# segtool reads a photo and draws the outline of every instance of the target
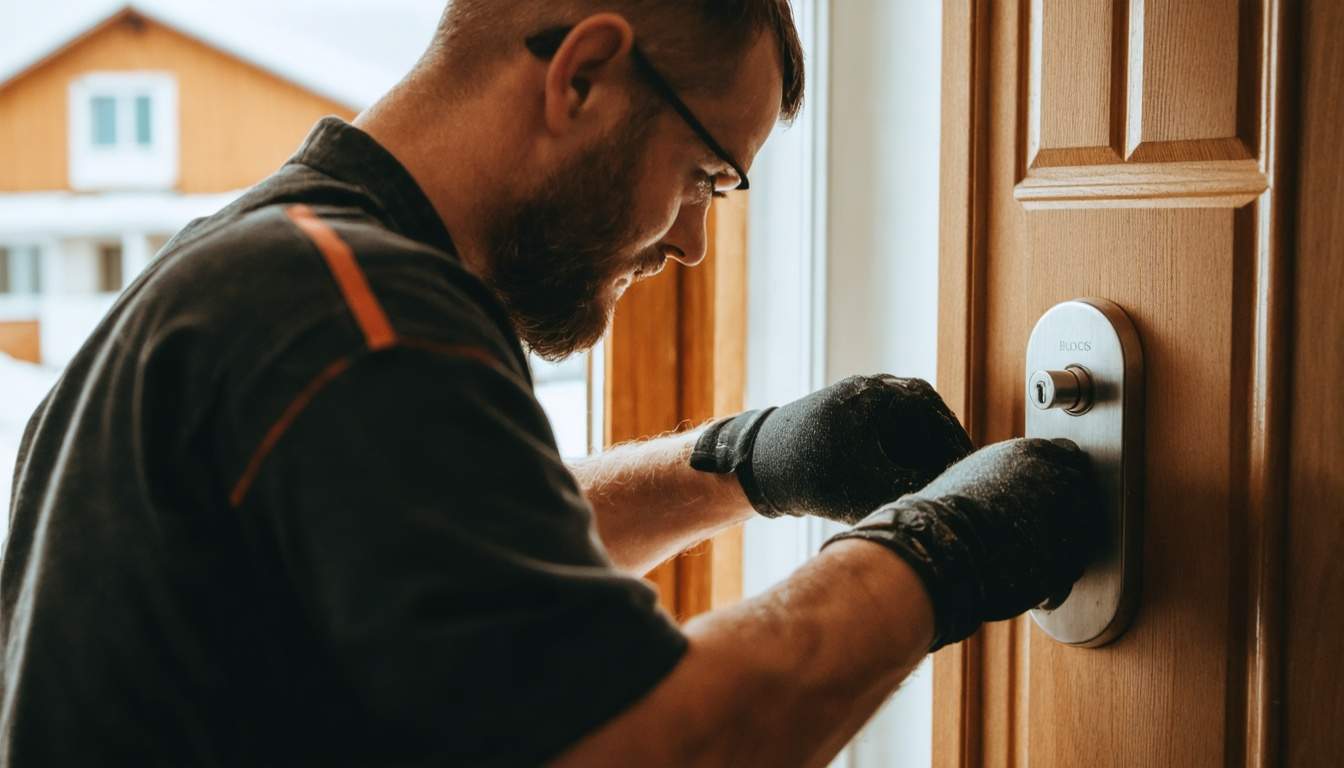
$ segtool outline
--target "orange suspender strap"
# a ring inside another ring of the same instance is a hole
[[[347,243],[308,206],[297,203],[286,210],[287,216],[313,243],[326,262],[364,338],[369,352],[400,346],[428,350],[445,356],[469,358],[498,369],[500,362],[483,349],[420,339],[403,339],[398,337]],[[351,356],[336,360],[319,373],[290,403],[262,439],[230,494],[230,504],[234,509],[240,507],[257,476],[266,458],[301,413],[324,388],[350,368],[355,358]]]

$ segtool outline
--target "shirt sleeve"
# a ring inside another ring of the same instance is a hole
[[[686,639],[659,608],[648,584],[616,573],[596,539],[590,508],[558,454],[546,418],[527,387],[512,374],[478,359],[418,349],[392,349],[364,356],[312,398],[270,453],[247,502],[272,539],[300,609],[361,704],[362,716],[413,762],[514,764],[544,761],[631,705],[666,675],[685,651]]]

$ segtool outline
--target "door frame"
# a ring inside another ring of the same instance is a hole
[[[748,194],[736,193],[713,203],[708,216],[708,251],[704,262],[693,269],[674,262],[657,277],[631,287],[618,305],[601,357],[590,364],[603,366],[602,390],[589,401],[603,403],[604,447],[692,428],[718,415],[730,415],[742,410],[745,391],[747,314],[747,246]],[[739,524],[659,566],[646,576],[657,587],[662,605],[680,621],[739,600],[742,593],[742,529]]]

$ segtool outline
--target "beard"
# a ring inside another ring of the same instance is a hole
[[[637,113],[627,126],[598,142],[546,180],[531,198],[521,201],[496,219],[487,231],[491,266],[486,280],[505,305],[523,342],[543,359],[558,360],[594,346],[606,332],[619,297],[630,282],[658,272],[666,260],[657,246],[635,252],[640,235],[630,213],[634,210],[635,174],[646,147],[653,114]]]

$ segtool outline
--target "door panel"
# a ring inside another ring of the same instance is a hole
[[[1025,123],[1025,151],[1009,150],[1024,159],[1015,194],[1028,208],[1096,206],[1243,206],[1267,187],[1260,145],[1267,112],[1262,85],[1275,40],[1265,35],[1267,3],[1230,0],[1034,0],[994,3],[995,15],[1010,23],[992,32],[1009,34],[1007,58],[995,58],[994,77],[1008,82],[991,86],[991,94],[1016,100],[1019,89],[1025,92],[1025,108],[1015,118]],[[1018,141],[1016,130],[1007,140]]]
[[[1147,389],[1143,594],[1133,625],[1116,642],[1096,650],[1058,645],[1025,618],[986,627],[977,638],[939,654],[935,669],[935,762],[940,765],[1135,766],[1265,764],[1274,758],[1286,451],[1287,353],[1290,337],[1283,199],[1276,186],[1283,82],[1281,7],[1273,0],[962,0],[945,2],[944,134],[939,383],[980,445],[1023,434],[1025,345],[1034,322],[1054,303],[1092,295],[1124,306],[1143,337]]]

